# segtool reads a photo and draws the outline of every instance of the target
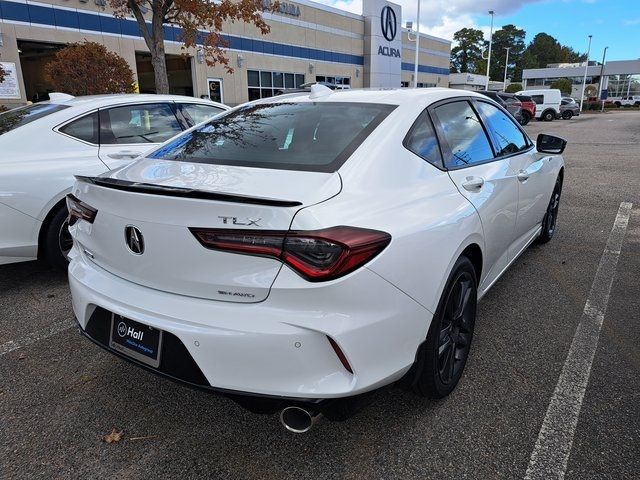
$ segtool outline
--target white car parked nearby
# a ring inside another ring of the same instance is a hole
[[[130,162],[150,148],[159,144],[188,128],[228,109],[225,105],[189,97],[164,95],[113,95],[78,97],[53,93],[50,101],[16,109],[0,114],[0,265],[44,257],[54,266],[66,268],[66,253],[70,250],[72,241],[66,227],[67,210],[64,199],[71,190],[75,174],[96,175]]]
[[[308,431],[319,412],[332,419],[343,418],[365,393],[400,380],[419,395],[441,398],[450,393],[459,381],[470,349],[476,316],[476,304],[513,261],[536,239],[544,244],[554,235],[564,172],[562,153],[567,142],[557,137],[540,135],[536,146],[508,112],[483,94],[447,89],[357,90],[334,91],[316,84],[310,92],[287,94],[242,105],[164,144],[135,163],[101,176],[79,176],[68,201],[73,242],[69,273],[75,315],[84,334],[108,351],[160,374],[226,395],[255,412],[281,412],[281,420],[292,432]]]
[[[526,90],[515,93],[517,95],[529,95],[536,104],[536,111],[535,118],[539,120],[550,121],[561,117],[561,101],[562,95],[560,89],[540,89],[536,90]]]

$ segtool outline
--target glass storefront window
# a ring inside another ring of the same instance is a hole
[[[305,82],[305,78],[304,74],[289,73],[265,71],[248,70],[248,95],[250,101],[262,98],[268,98],[282,93],[287,89],[299,88]]]

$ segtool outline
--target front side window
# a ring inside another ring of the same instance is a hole
[[[150,143],[161,143],[182,131],[179,123],[170,105],[166,104],[143,104],[139,105],[129,105],[101,111],[100,122],[100,144],[127,144]]]
[[[491,133],[496,147],[496,156],[501,156],[513,154],[527,149],[530,146],[524,134],[516,125],[509,115],[494,106],[484,102],[477,102],[478,108],[486,119],[487,126]]]
[[[303,102],[250,105],[214,119],[198,129],[187,133],[152,153],[149,157],[154,158],[189,162],[280,169],[332,172],[338,169],[351,154],[395,107],[388,105],[336,102],[325,102],[321,103]]]
[[[444,140],[449,148],[449,155],[445,159],[445,167],[450,168],[458,168],[484,162],[494,157],[492,149],[483,127],[477,115],[467,101],[458,101],[439,106],[434,109]]]
[[[198,104],[182,104],[183,111],[186,111],[191,120],[193,121],[192,126],[203,122],[224,111],[224,109],[215,106],[211,106]]]
[[[425,110],[418,118],[412,127],[405,141],[406,148],[430,163],[442,169],[442,161],[436,135],[427,112]]]
[[[544,96],[542,95],[532,95],[531,97],[534,102],[539,105],[544,103]]]
[[[49,103],[41,103],[10,110],[0,114],[0,135],[8,132],[39,119],[70,107],[69,106]]]
[[[59,130],[67,135],[83,141],[95,144],[99,144],[98,127],[98,112],[94,112],[75,120],[60,128]]]

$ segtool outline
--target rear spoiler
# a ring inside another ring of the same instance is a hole
[[[77,175],[74,177],[79,181],[107,188],[131,192],[167,196],[238,203],[280,207],[294,207],[301,206],[302,202],[268,198],[247,196],[227,193],[206,191],[180,187],[176,187],[136,182],[105,177],[93,177]]]

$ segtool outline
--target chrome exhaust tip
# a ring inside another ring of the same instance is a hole
[[[303,408],[295,406],[291,406],[283,409],[280,414],[280,421],[287,430],[296,433],[304,433],[308,432],[322,415],[321,413],[309,411]]]

